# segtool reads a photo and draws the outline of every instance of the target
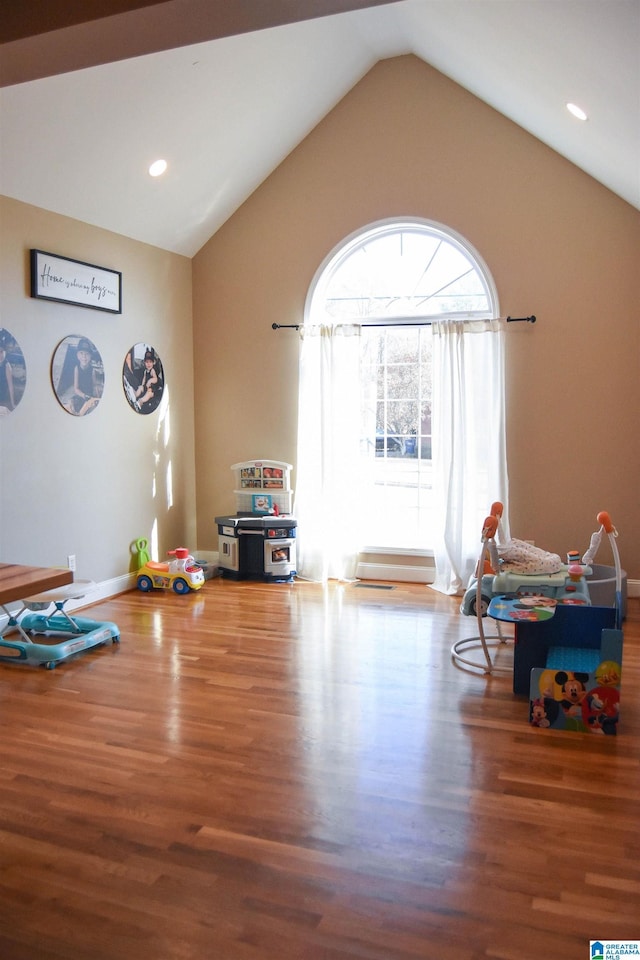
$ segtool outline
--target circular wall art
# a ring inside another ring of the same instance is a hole
[[[153,347],[145,343],[140,342],[131,347],[126,356],[123,366],[123,388],[129,405],[138,413],[144,415],[152,413],[159,406],[165,387],[163,366],[157,353]]]
[[[95,346],[88,338],[71,334],[59,343],[53,356],[51,373],[53,388],[60,403],[66,411],[75,416],[85,416],[94,410],[102,397],[104,386],[104,370],[102,358]]]
[[[26,383],[26,363],[20,346],[8,330],[0,327],[0,416],[8,415],[16,408],[22,398]]]

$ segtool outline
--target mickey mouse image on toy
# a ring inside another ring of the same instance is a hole
[[[586,695],[586,684],[589,678],[589,674],[580,672],[570,673],[563,671],[558,671],[555,676],[555,681],[561,688],[561,695],[560,703],[566,718],[581,719],[582,715],[582,709],[581,705]]]

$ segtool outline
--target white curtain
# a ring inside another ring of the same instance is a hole
[[[443,593],[454,594],[466,586],[475,568],[480,551],[482,523],[494,501],[499,500],[504,504],[503,528],[508,536],[508,484],[505,433],[504,332],[504,320],[475,321],[445,320],[432,322],[433,348],[433,392],[432,423],[434,500],[436,523],[435,559],[436,575],[433,588]]]
[[[294,511],[297,521],[297,570],[301,577],[317,581],[331,579],[352,579],[356,576],[357,556],[360,545],[359,512],[362,508],[364,478],[360,456],[361,417],[360,368],[360,326],[356,324],[312,325],[301,326],[300,380],[299,384],[297,467]]]

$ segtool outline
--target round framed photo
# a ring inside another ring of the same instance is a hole
[[[155,349],[146,343],[140,342],[133,345],[126,355],[123,367],[123,387],[128,403],[135,412],[144,415],[149,414],[156,410],[163,396],[165,383],[163,365]]]
[[[17,341],[8,330],[0,327],[0,416],[8,415],[16,408],[22,398],[26,384],[26,365],[23,353]]]
[[[102,358],[95,346],[88,338],[76,335],[70,335],[60,342],[53,355],[51,373],[53,388],[59,402],[66,411],[75,416],[84,416],[94,411],[102,397],[104,386],[104,370]]]

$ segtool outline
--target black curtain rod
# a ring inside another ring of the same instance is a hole
[[[418,323],[409,321],[392,323],[394,322],[367,323],[362,325],[369,327],[412,326],[431,325],[432,320],[425,320]],[[507,323],[518,322],[536,323],[536,315],[532,315],[527,317],[514,317],[508,316],[505,318]],[[278,324],[274,322],[272,325],[272,330],[285,329],[292,329],[299,330],[301,325],[297,324]]]

